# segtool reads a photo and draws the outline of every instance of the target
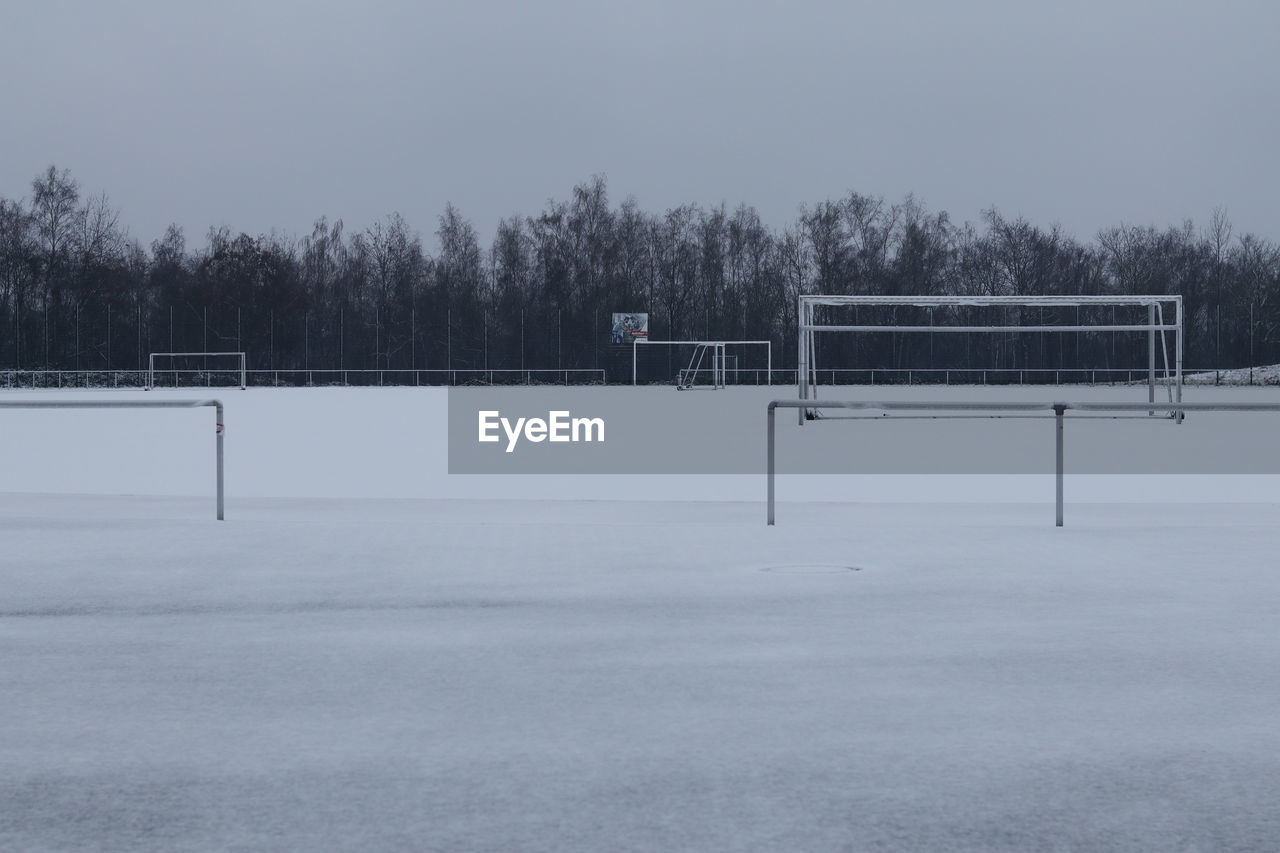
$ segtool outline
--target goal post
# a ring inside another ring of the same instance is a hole
[[[984,333],[988,334],[1094,332],[1119,333],[1148,333],[1147,369],[1148,403],[1154,403],[1157,380],[1157,349],[1163,353],[1164,382],[1168,387],[1170,404],[1181,403],[1184,330],[1183,301],[1180,295],[1088,296],[962,296],[956,295],[878,296],[828,294],[803,294],[798,297],[797,376],[799,400],[811,400],[817,398],[818,374],[816,336],[821,333],[918,333],[927,334]],[[848,307],[856,309],[863,306],[873,307],[958,308],[1092,308],[1101,306],[1146,308],[1145,323],[1020,323],[1005,325],[935,324],[923,325],[902,325],[890,323],[828,323],[818,322],[817,309],[821,307]],[[798,416],[801,424],[817,407],[799,407]],[[1170,363],[1168,335],[1173,337],[1174,358]]]
[[[1179,419],[1187,412],[1280,413],[1280,403],[1238,402],[1185,403],[1097,402],[1057,402],[929,401],[773,400],[768,404],[766,431],[767,526],[775,525],[776,432],[775,413],[778,408],[796,408],[803,412],[809,406],[877,413],[870,416],[851,416],[848,420],[881,420],[892,419],[896,411],[907,417],[922,417],[942,421],[950,419],[1021,417],[1054,419],[1056,527],[1063,527],[1064,485],[1064,420],[1067,412],[1096,413],[1108,418],[1139,417],[1150,407]]]
[[[156,366],[156,359],[201,358],[237,358],[240,390],[245,390],[247,386],[246,354],[242,352],[156,352],[149,355],[146,385],[144,390],[151,390],[156,387],[155,378],[157,373]],[[173,372],[175,376],[175,387],[179,385],[176,376],[180,372],[193,372],[189,369],[171,369],[163,372]],[[206,367],[194,372],[208,373],[210,369]]]
[[[225,423],[224,404],[218,399],[202,400],[0,400],[0,408],[17,409],[89,409],[112,408],[128,409],[141,408],[190,408],[211,407],[215,409],[216,504],[216,520],[224,520],[224,443]]]
[[[677,387],[691,387],[699,375],[708,375],[711,379],[710,388],[725,388],[730,373],[729,362],[730,357],[735,358],[733,373],[736,380],[740,373],[754,373],[758,377],[759,370],[742,369],[737,361],[737,356],[728,356],[728,347],[752,347],[763,348],[765,357],[764,371],[767,385],[772,385],[772,342],[768,340],[656,340],[638,337],[633,340],[633,385],[638,385],[638,373],[639,351],[642,346],[693,347],[693,353],[688,365],[679,371],[676,378]]]

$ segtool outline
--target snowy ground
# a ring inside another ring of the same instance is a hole
[[[897,502],[796,503],[797,479],[774,528],[765,528],[755,478],[710,478],[693,503],[669,500],[673,478],[631,479],[629,501],[592,501],[620,484],[536,477],[448,479],[439,472],[438,423],[413,419],[415,399],[392,393],[364,429],[383,428],[378,440],[324,456],[331,433],[301,429],[320,408],[347,411],[361,395],[228,391],[229,520],[212,521],[210,411],[166,413],[180,438],[157,438],[131,413],[92,413],[61,420],[6,419],[0,488],[0,850],[1264,850],[1280,848],[1280,685],[1272,674],[1280,649],[1280,505],[1183,501],[1067,502],[1068,527],[1054,528],[1049,503],[922,502],[914,479]],[[116,448],[115,462],[61,443],[74,437]],[[335,416],[326,427],[358,438],[360,420]],[[404,439],[401,416],[418,425],[423,443]],[[393,472],[379,461],[422,447]],[[106,494],[124,471],[132,497]],[[541,489],[563,500],[527,501]]]
[[[1184,376],[1184,384],[1199,385],[1280,385],[1280,365],[1266,365],[1257,367],[1188,374]]]

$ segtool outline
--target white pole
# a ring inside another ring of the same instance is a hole
[[[797,311],[798,327],[797,378],[799,399],[804,400],[808,397],[807,384],[808,375],[807,370],[808,332],[807,328],[808,320],[805,300],[802,295],[798,299]],[[798,424],[804,426],[804,411],[802,407],[798,412]]]
[[[1183,397],[1183,355],[1184,333],[1183,302],[1182,298],[1179,294],[1176,298],[1176,402],[1181,404]],[[1183,414],[1179,412],[1176,420],[1181,423]]]
[[[224,408],[220,401],[215,400],[216,436],[216,502],[217,520],[224,520],[224,441],[225,423]]]
[[[767,524],[772,527],[775,522],[775,406],[769,405],[767,416]]]
[[[1063,527],[1063,514],[1064,492],[1063,486],[1064,470],[1063,436],[1064,430],[1064,415],[1065,407],[1058,404],[1055,408],[1056,430],[1056,526]]]
[[[1148,392],[1149,402],[1155,402],[1156,345],[1155,335],[1156,307],[1153,303],[1148,306],[1148,323],[1151,327],[1148,332],[1148,354],[1149,358],[1148,369]],[[1150,414],[1154,414],[1153,410]]]

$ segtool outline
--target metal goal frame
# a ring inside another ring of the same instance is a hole
[[[775,400],[768,403],[766,472],[767,482],[767,526],[775,525],[776,425],[775,411],[779,408],[799,408],[814,407],[880,411],[890,418],[868,416],[846,419],[880,420],[892,419],[892,412],[903,412],[905,417],[925,417],[939,420],[957,418],[997,418],[1020,417],[1055,419],[1056,485],[1056,527],[1064,525],[1064,419],[1067,411],[1103,413],[1104,417],[1138,416],[1152,408],[1180,419],[1187,412],[1261,412],[1280,413],[1280,403],[1221,402],[1217,403],[1059,402],[1035,403],[1031,402],[915,401]]]
[[[88,409],[111,408],[188,408],[211,407],[215,408],[216,480],[216,520],[224,520],[224,443],[225,423],[224,404],[218,399],[200,400],[0,400],[0,408],[21,409]]]
[[[815,334],[835,332],[1001,333],[1022,332],[1146,332],[1148,336],[1148,403],[1154,403],[1157,370],[1156,341],[1158,332],[1164,357],[1164,382],[1169,386],[1169,404],[1181,403],[1184,332],[1183,300],[1181,295],[1077,296],[879,296],[824,294],[803,294],[798,297],[798,399],[815,400],[818,395]],[[947,307],[1056,307],[1146,306],[1148,321],[1144,324],[1043,324],[958,326],[952,325],[909,326],[886,324],[820,324],[814,321],[814,309],[819,306],[903,306],[928,308]],[[801,425],[819,406],[799,406],[798,418]],[[1166,333],[1173,333],[1175,354],[1170,366]],[[1166,322],[1165,307],[1170,307],[1174,316],[1172,324]]]
[[[247,372],[246,367],[247,361],[245,352],[157,352],[149,354],[146,384],[144,390],[151,390],[155,387],[155,361],[157,357],[237,357],[239,361],[240,389],[245,390],[247,386]]]
[[[695,349],[695,360],[700,351],[704,353],[709,350],[713,357],[712,371],[713,381],[712,388],[724,388],[727,374],[726,364],[727,360],[725,348],[729,346],[749,345],[762,346],[766,348],[766,384],[771,386],[772,366],[772,342],[768,340],[654,340],[646,338],[634,338],[633,343],[632,375],[633,386],[638,384],[637,369],[639,347],[643,345],[690,346],[707,349]],[[681,370],[681,377],[690,370],[697,370],[692,366]]]

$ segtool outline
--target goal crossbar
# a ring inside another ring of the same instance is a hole
[[[812,304],[833,306],[846,305],[912,306],[919,307],[968,306],[982,307],[989,306],[1038,306],[1049,307],[1149,305],[1173,302],[1182,298],[1176,294],[1098,295],[1027,295],[1018,296],[1006,295],[929,295],[899,296],[836,294],[803,294],[799,298]]]
[[[213,407],[215,411],[216,475],[216,518],[224,521],[224,444],[225,420],[223,403],[216,399],[199,400],[0,400],[0,408],[17,409],[88,409],[111,408],[131,409],[138,408],[190,408]]]
[[[803,410],[807,408],[825,408],[915,413],[924,412],[941,412],[950,417],[990,418],[1009,417],[1038,417],[1055,419],[1056,479],[1056,526],[1063,527],[1064,481],[1064,422],[1066,411],[1102,413],[1140,413],[1152,410],[1164,412],[1180,420],[1186,412],[1233,412],[1280,413],[1280,403],[1232,402],[1193,403],[1085,402],[1008,402],[922,401],[773,400],[767,406],[767,525],[775,525],[776,425],[775,411],[780,408],[795,408]]]
[[[147,380],[144,390],[152,390],[155,386],[155,361],[157,357],[234,357],[239,359],[240,389],[245,390],[247,386],[246,354],[242,352],[158,352],[149,354]]]
[[[904,332],[949,333],[963,332],[970,333],[1053,332],[1080,332],[1099,331],[1110,332],[1137,331],[1174,332],[1179,328],[1175,325],[1163,325],[1158,323],[1154,325],[1148,324],[1093,325],[1010,325],[988,326],[949,326],[945,325],[925,326],[891,325],[807,325],[800,328],[805,331],[816,332]]]
[[[798,297],[797,373],[798,399],[813,400],[818,396],[816,334],[837,332],[852,333],[906,332],[911,333],[1001,333],[1146,332],[1148,336],[1148,403],[1154,403],[1157,371],[1157,348],[1163,353],[1164,377],[1170,404],[1182,403],[1184,327],[1182,295],[1147,295],[1010,296],[936,295],[908,296],[886,296],[823,294],[803,294]],[[827,324],[816,323],[814,309],[819,306],[838,307],[857,307],[861,306],[934,308],[953,307],[1088,308],[1102,306],[1146,307],[1147,323],[1052,324],[966,325]],[[798,420],[803,425],[806,413],[819,408],[811,403],[799,407]],[[1174,340],[1174,360],[1170,364],[1166,334],[1171,334]],[[1171,307],[1174,316],[1171,324],[1165,317],[1165,307]]]

